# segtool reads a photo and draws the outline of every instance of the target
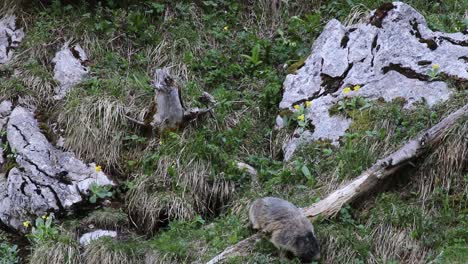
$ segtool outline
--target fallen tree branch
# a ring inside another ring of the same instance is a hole
[[[367,193],[375,187],[383,180],[414,159],[428,151],[430,147],[436,146],[443,138],[446,130],[453,126],[463,117],[468,115],[468,104],[452,113],[437,124],[422,133],[417,137],[411,140],[395,152],[383,159],[378,160],[375,164],[355,179],[330,194],[324,199],[308,207],[302,209],[307,217],[315,217],[319,215],[326,217],[334,216],[343,206],[355,200],[362,195]],[[255,234],[226,249],[206,264],[212,264],[217,263],[229,257],[245,255],[252,251],[255,244],[260,238],[260,234]]]

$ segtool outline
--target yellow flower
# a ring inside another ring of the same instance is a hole
[[[304,115],[304,114],[301,115],[296,118],[301,121],[304,121],[305,116]]]
[[[357,86],[354,86],[353,90],[356,91],[360,91],[358,90],[362,87],[359,85],[355,85]]]
[[[343,91],[344,94],[348,94],[351,90],[350,87],[345,87]]]
[[[432,69],[437,70],[440,68],[439,64],[433,64],[432,67]]]
[[[305,103],[306,107],[310,107],[311,105],[311,101],[306,101]]]
[[[97,172],[101,172],[102,171],[102,167],[100,165],[96,165],[95,170]]]
[[[224,28],[224,31],[227,31],[229,28],[229,26],[224,26],[223,30]]]
[[[30,226],[31,222],[29,221],[25,221],[24,223],[23,221],[23,226],[27,228]]]
[[[49,220],[50,217],[48,216],[44,219]]]
[[[298,105],[294,105],[294,109],[299,110],[300,108],[300,106]]]
[[[42,219],[46,219],[47,217],[48,216],[44,215],[43,214]]]

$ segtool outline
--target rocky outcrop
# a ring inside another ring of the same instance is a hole
[[[18,47],[19,43],[21,42],[25,35],[23,29],[16,29],[16,16],[8,15],[0,19],[0,64],[4,64],[12,59],[14,49]]]
[[[32,112],[22,107],[12,107],[11,102],[2,102],[0,106],[0,125],[4,124],[1,131],[6,131],[6,140],[10,150],[10,157],[13,156],[17,166],[10,170],[0,183],[0,222],[14,229],[21,230],[23,221],[51,212],[61,212],[72,210],[74,205],[83,201],[89,193],[90,186],[94,183],[101,185],[110,185],[114,183],[101,171],[96,169],[96,164],[86,164],[76,158],[73,153],[61,151],[53,146],[41,132]]]
[[[451,93],[447,86],[446,79],[454,79],[460,82],[466,82],[468,78],[468,36],[461,33],[445,33],[431,31],[422,15],[408,5],[400,2],[387,3],[370,14],[367,22],[346,27],[336,20],[331,20],[313,45],[311,54],[300,69],[296,73],[288,75],[284,83],[284,94],[279,108],[294,111],[294,105],[311,100],[312,106],[305,117],[313,126],[315,130],[297,130],[291,140],[283,146],[285,159],[289,159],[300,144],[314,140],[331,140],[335,145],[353,121],[341,115],[329,115],[330,108],[346,97],[360,96],[372,100],[382,98],[387,101],[400,97],[406,99],[406,107],[411,107],[415,102],[424,101],[430,106],[448,99]],[[355,86],[361,87],[356,92],[351,89]]]
[[[63,47],[55,56],[52,61],[55,65],[54,70],[54,78],[60,84],[55,90],[55,99],[62,99],[72,88],[83,80],[87,76],[89,69],[85,64],[88,58],[85,52],[79,44],[69,48],[68,43],[63,46]]]

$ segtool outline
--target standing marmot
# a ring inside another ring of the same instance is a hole
[[[302,262],[309,262],[320,259],[319,245],[314,235],[313,227],[309,220],[303,215],[302,210],[298,208],[289,202],[278,198],[270,197],[265,197],[254,201],[250,208],[249,215],[250,223],[253,229],[259,230],[268,236],[270,240],[277,248],[281,250],[281,256],[291,253],[298,257]]]

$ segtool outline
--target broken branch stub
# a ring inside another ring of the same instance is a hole
[[[390,155],[378,161],[371,167],[354,180],[349,182],[330,194],[324,199],[302,210],[307,217],[315,217],[319,215],[323,217],[330,217],[335,215],[341,209],[343,205],[350,203],[375,188],[382,180],[387,178],[406,165],[412,160],[419,157],[433,147],[437,145],[443,139],[445,132],[456,124],[463,118],[468,116],[468,104],[451,114],[434,126],[420,134],[419,136],[411,140],[399,149]],[[212,264],[217,263],[229,257],[245,255],[252,251],[253,247],[260,237],[260,234],[255,234],[226,249],[206,264]]]

